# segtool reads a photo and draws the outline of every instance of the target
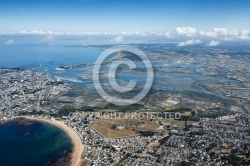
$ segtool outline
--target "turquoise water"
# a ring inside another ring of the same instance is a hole
[[[7,166],[44,166],[55,160],[64,156],[68,153],[73,149],[73,143],[65,132],[56,127],[46,123],[35,122],[30,125],[26,126],[22,126],[17,124],[13,122],[8,123],[0,126],[0,165]]]

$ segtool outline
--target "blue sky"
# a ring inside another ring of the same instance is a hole
[[[250,0],[0,0],[0,32],[16,32],[24,30],[29,31],[34,30],[57,31],[84,31],[107,32],[136,31],[144,31],[148,32],[155,31],[165,31],[184,26],[193,27],[204,30],[209,30],[216,27],[235,28],[240,30],[245,29],[250,29]]]
[[[191,38],[198,37],[217,37],[222,36],[223,39],[229,39],[233,37],[239,39],[246,39],[250,38],[250,0],[0,0],[0,33],[4,34],[9,32],[16,33],[26,33],[50,35],[61,34],[83,33],[90,34],[107,34],[118,35],[122,32],[127,33],[146,35],[151,34],[159,34],[170,38],[176,36],[185,36]]]

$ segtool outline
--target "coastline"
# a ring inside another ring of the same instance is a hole
[[[21,117],[36,121],[47,123],[55,126],[59,128],[65,132],[69,136],[72,141],[74,145],[74,147],[73,151],[71,155],[71,166],[78,166],[81,162],[81,158],[84,148],[84,143],[83,145],[79,136],[73,129],[69,127],[65,124],[62,122],[55,120],[50,120],[41,118],[26,116],[19,116],[17,117],[11,118],[13,119]]]

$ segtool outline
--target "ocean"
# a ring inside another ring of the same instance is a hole
[[[28,125],[19,124],[15,122],[9,122],[5,124],[0,125],[0,165],[7,166],[42,166],[49,165],[53,162],[60,158],[64,157],[73,150],[73,144],[71,140],[65,132],[58,128],[54,126],[49,124],[36,121]]]
[[[87,63],[95,62],[96,59],[102,51],[102,49],[93,47],[67,47],[60,45],[4,45],[0,45],[0,67],[33,68],[37,68],[41,70],[54,70],[57,66],[73,65]]]
[[[102,48],[94,47],[68,47],[65,45],[0,45],[0,68],[15,68],[34,69],[42,73],[46,73],[50,74],[52,78],[61,80],[67,82],[71,86],[75,86],[83,88],[88,87],[89,84],[92,84],[92,67],[84,68],[78,68],[71,70],[63,71],[57,70],[58,67],[63,66],[70,66],[74,65],[94,63],[103,50]]]

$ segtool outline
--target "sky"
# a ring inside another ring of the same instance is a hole
[[[167,38],[173,38],[182,36],[189,38],[189,42],[179,45],[184,45],[190,43],[199,43],[200,38],[204,37],[219,40],[229,40],[233,39],[242,40],[246,40],[250,39],[250,0],[0,0],[0,34],[29,34],[52,35],[113,35],[113,42],[123,41],[125,35],[149,36],[153,35],[163,36]],[[53,36],[46,39],[51,40]]]

